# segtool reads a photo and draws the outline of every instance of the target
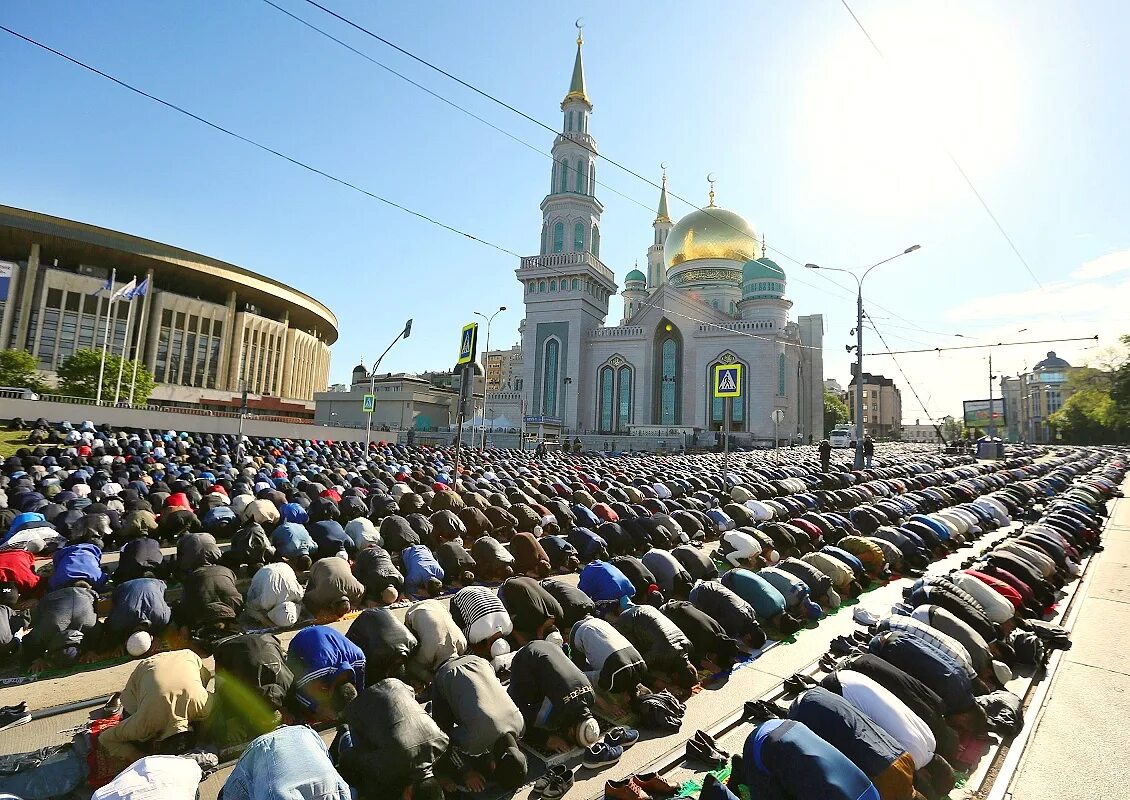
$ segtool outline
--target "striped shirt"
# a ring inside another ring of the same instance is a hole
[[[512,621],[504,605],[495,592],[485,586],[470,586],[459,590],[451,599],[451,613],[456,622],[463,630],[469,643],[473,645],[485,641],[498,632],[508,636],[513,630]]]
[[[960,642],[928,624],[909,616],[894,614],[881,620],[878,624],[879,631],[891,630],[905,633],[917,639],[923,640],[941,650],[963,666],[968,676],[972,679],[978,677],[972,658],[966,648]]]

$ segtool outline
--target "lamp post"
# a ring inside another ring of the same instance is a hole
[[[374,395],[373,410],[368,413],[366,432],[366,456],[368,453],[368,449],[371,443],[371,436],[373,417],[375,413],[375,378],[380,364],[384,357],[401,338],[407,339],[410,336],[413,320],[408,318],[403,329],[378,358],[375,362],[372,370],[370,374],[370,383],[369,394]]]
[[[564,387],[563,392],[562,422],[563,434],[567,435],[568,430],[567,421],[567,417],[568,409],[567,405],[568,401],[568,387],[573,381],[572,377],[566,376],[563,380]]]
[[[822,267],[812,263],[804,265],[809,269],[840,272],[850,275],[857,283],[856,353],[856,382],[855,395],[856,447],[854,463],[855,469],[862,469],[864,465],[864,445],[863,390],[863,315],[862,285],[865,278],[875,268],[921,248],[917,244],[907,248],[902,252],[874,264],[863,271],[862,275],[857,275],[853,270]]]
[[[495,316],[507,310],[505,306],[500,306],[499,309],[489,316],[477,311],[472,313],[487,320],[484,365],[486,367],[486,357],[489,357],[490,349],[490,340],[491,324]],[[485,370],[484,373],[484,402],[483,404],[484,412],[487,406],[489,393],[488,384],[488,378]],[[482,428],[482,440],[481,449],[485,449],[486,436],[485,425]],[[473,398],[474,388],[472,382],[471,393]],[[474,442],[474,431],[472,431],[472,446]]]

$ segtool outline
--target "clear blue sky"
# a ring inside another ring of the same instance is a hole
[[[827,266],[865,266],[919,242],[923,250],[872,273],[865,294],[882,332],[894,348],[961,344],[952,333],[993,341],[1102,333],[1105,345],[1130,328],[1130,262],[1127,73],[1130,12],[1122,3],[1031,2],[916,4],[856,0],[853,7],[888,58],[881,62],[839,2],[774,3],[378,4],[358,0],[325,0],[326,4],[556,127],[572,64],[575,17],[584,16],[586,73],[595,109],[591,127],[602,153],[654,178],[666,160],[674,193],[704,204],[707,172],[717,173],[719,204],[744,214],[775,250]],[[333,380],[345,380],[360,356],[375,358],[409,315],[416,319],[412,338],[389,354],[381,370],[447,368],[454,362],[458,328],[475,311],[510,306],[494,325],[494,344],[516,342],[522,302],[513,259],[269,157],[0,32],[6,119],[0,130],[0,202],[139,234],[230,261],[293,284],[331,306],[342,324],[333,359]],[[257,1],[84,3],[14,0],[0,8],[0,22],[264,143],[515,252],[536,253],[549,160],[422,92]],[[632,200],[603,187],[602,258],[621,278],[647,250],[656,191],[604,162],[598,178]],[[551,135],[296,0],[277,2],[546,152]],[[794,313],[823,312],[827,320],[826,376],[846,381],[853,298],[778,252],[770,253],[789,273]],[[906,356],[899,360],[934,415],[960,412],[959,400],[987,394],[985,353],[963,356]],[[1098,350],[1038,345],[997,351],[993,366],[1014,373],[1054,349],[1079,364]],[[1046,289],[1040,290],[947,160],[947,146],[965,168]],[[889,358],[871,358],[866,369],[891,375],[904,385],[904,419],[925,417]],[[883,349],[870,331],[865,351]],[[673,200],[673,216],[690,208]]]

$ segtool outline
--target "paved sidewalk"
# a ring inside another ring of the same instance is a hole
[[[1105,550],[1097,558],[1071,637],[1074,646],[1064,656],[1041,710],[1029,709],[1029,714],[1037,714],[1036,727],[1004,796],[1016,800],[1120,800],[1128,796],[1124,775],[1130,746],[1130,609],[1130,499],[1118,499],[1111,504],[1112,517],[1104,535]],[[1130,479],[1122,485],[1130,493]]]

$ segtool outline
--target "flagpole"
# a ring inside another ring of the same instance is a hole
[[[96,405],[101,405],[104,373],[108,342],[110,321],[113,305],[116,277],[116,268],[112,268],[110,287],[110,294],[108,299],[105,326],[103,345],[98,378],[96,397]]]
[[[140,358],[140,348],[145,333],[146,316],[142,315],[139,325],[138,342],[135,348],[135,356],[132,371],[132,375],[129,393],[129,406],[133,407],[134,399],[134,394],[138,369],[138,365]]]
[[[129,349],[132,318],[133,297],[132,294],[126,299],[128,304],[127,311],[126,329],[121,359],[120,359],[114,399],[114,405],[117,406],[121,392],[121,387],[124,369],[124,363],[127,357]]]

